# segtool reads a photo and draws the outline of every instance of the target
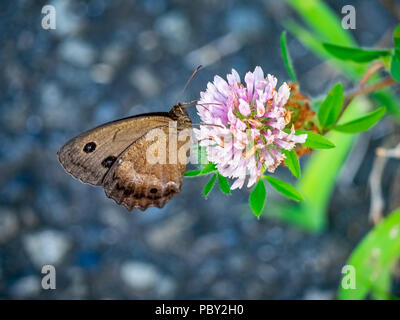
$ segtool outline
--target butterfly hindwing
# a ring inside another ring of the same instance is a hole
[[[148,132],[148,135],[141,137],[119,156],[115,164],[106,175],[103,184],[106,195],[125,207],[129,210],[136,208],[144,210],[150,207],[156,207],[161,208],[176,194],[180,192],[184,173],[186,169],[186,163],[189,151],[188,144],[189,136],[181,142],[175,135],[170,136],[169,127],[165,126],[152,131],[160,130],[165,140],[159,139],[152,140],[148,138],[152,132]],[[154,163],[147,158],[147,150],[156,151],[157,156],[162,153],[160,148],[165,148],[164,155],[165,163]],[[172,161],[170,152],[173,147],[176,152]],[[183,150],[184,156],[177,157],[178,150]],[[172,143],[170,139],[177,139]]]

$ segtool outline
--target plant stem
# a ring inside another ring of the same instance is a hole
[[[361,87],[365,86],[365,85],[374,74],[382,68],[384,67],[384,64],[382,62],[378,62],[371,65],[371,66],[365,73],[362,77],[360,81],[358,86]]]
[[[395,83],[397,81],[392,78],[392,77],[388,77],[374,84],[367,87],[362,87],[354,91],[348,95],[347,94],[346,99],[353,99],[355,96],[368,94],[387,86],[389,86]]]
[[[396,79],[395,81],[392,77],[388,77],[374,84],[367,87],[362,86],[358,85],[354,90],[345,96],[345,101],[341,112],[338,119],[339,120],[351,102],[356,96],[368,94],[390,85],[396,83]],[[374,71],[375,72],[369,73],[367,70],[367,73],[363,76],[362,81],[365,81],[364,84],[379,68]],[[359,84],[362,84],[361,80]]]
[[[380,63],[376,63],[369,68],[363,76],[357,86],[352,90],[345,96],[344,101],[343,107],[337,121],[339,121],[345,111],[355,97],[361,95],[365,95],[373,92],[396,83],[396,81],[391,77],[385,78],[378,82],[367,87],[365,85],[374,74],[384,66]],[[323,135],[327,133],[330,129],[326,129],[322,131]]]

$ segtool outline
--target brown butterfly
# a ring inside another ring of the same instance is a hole
[[[169,112],[161,112],[142,114],[118,120],[104,124],[81,134],[67,142],[57,153],[58,158],[64,169],[74,177],[86,183],[96,186],[103,186],[107,196],[130,210],[138,208],[143,211],[150,207],[162,208],[174,195],[180,192],[190,150],[189,146],[190,135],[184,131],[195,125],[208,125],[200,123],[192,123],[183,105],[190,105],[198,100],[175,104]],[[159,132],[164,137],[164,141],[157,141],[161,144],[155,152],[159,154],[162,149],[169,150],[164,162],[149,162],[147,151],[153,148],[154,142],[149,137],[154,132]],[[181,96],[189,83],[202,66],[198,66],[189,78],[181,92]],[[209,103],[214,106],[219,103]],[[213,124],[208,124],[212,126],[220,126]],[[205,107],[204,105],[196,104]]]
[[[152,130],[162,130],[165,134],[167,151],[171,143],[168,131],[174,121],[177,133],[192,126],[192,122],[182,104],[177,104],[168,112],[142,114],[107,123],[81,134],[67,142],[58,152],[58,158],[64,169],[74,177],[86,183],[96,186],[103,186],[107,196],[130,210],[137,208],[144,210],[153,206],[161,208],[176,194],[180,192],[184,173],[186,169],[186,162],[167,160],[165,164],[156,163],[152,165],[146,158],[146,151],[153,142],[145,139]],[[176,140],[178,149],[189,142]],[[189,157],[189,148],[185,156]]]

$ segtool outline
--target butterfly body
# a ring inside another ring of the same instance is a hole
[[[180,192],[184,173],[186,169],[186,162],[174,161],[167,157],[165,163],[152,163],[147,160],[147,151],[155,142],[148,139],[149,133],[156,132],[164,136],[166,150],[173,148],[179,149],[189,141],[181,141],[171,134],[171,127],[175,127],[178,134],[183,130],[191,128],[192,123],[186,111],[181,104],[173,106],[170,112],[151,113],[134,116],[107,123],[81,134],[67,142],[58,152],[58,158],[64,169],[74,177],[85,183],[97,186],[103,186],[107,196],[130,210],[137,208],[144,210],[150,207],[161,207],[176,194]],[[186,160],[189,155],[187,149]]]

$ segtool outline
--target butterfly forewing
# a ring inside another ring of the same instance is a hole
[[[76,178],[81,180],[82,182],[94,185],[101,185],[105,175],[122,152],[138,139],[143,136],[151,129],[162,126],[168,126],[168,122],[171,121],[166,112],[165,115],[159,114],[136,116],[108,123],[83,133],[67,142],[58,152],[58,159],[66,171]]]

